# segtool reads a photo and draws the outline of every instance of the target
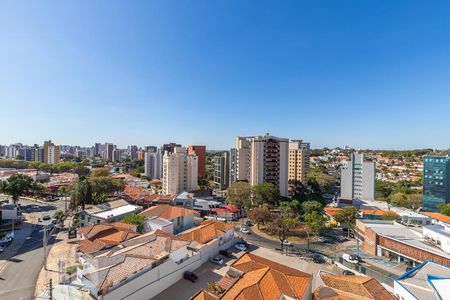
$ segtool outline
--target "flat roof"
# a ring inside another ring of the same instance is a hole
[[[109,219],[107,218],[118,216],[135,211],[137,211],[141,208],[139,206],[131,205],[132,204],[128,204],[123,206],[118,207],[105,211],[104,211],[97,213],[92,214],[93,216],[104,219]]]
[[[377,222],[373,222],[369,220],[357,220],[363,223],[377,234],[397,241],[426,251],[446,258],[450,258],[450,256],[446,253],[440,249],[427,244],[425,242],[420,231],[423,228],[414,228],[414,231],[408,227],[393,222],[383,221]]]
[[[441,296],[449,295],[449,291],[444,291],[443,287],[449,287],[445,285],[447,282],[437,280],[438,278],[443,279],[450,279],[450,268],[432,261],[425,261],[425,262],[396,279],[396,281],[418,299],[435,299],[435,293],[439,293],[442,299],[450,299]],[[429,284],[430,282],[434,285],[433,286]]]

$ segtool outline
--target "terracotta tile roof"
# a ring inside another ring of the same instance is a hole
[[[393,211],[378,210],[362,209],[360,210],[358,210],[362,213],[368,215],[382,216],[388,214],[397,215],[397,213]]]
[[[152,194],[147,190],[143,188],[135,187],[126,184],[124,192],[128,197],[129,199],[133,201],[144,202],[150,202],[150,203],[158,199],[161,196],[158,194]]]
[[[142,215],[146,217],[152,216],[159,217],[164,219],[171,220],[176,219],[176,218],[194,214],[194,211],[189,209],[184,208],[175,206],[163,205],[156,205],[158,206],[153,206],[141,212],[140,215]]]
[[[283,265],[255,255],[247,253],[237,260],[231,267],[243,273],[241,277],[234,281],[234,284],[220,295],[214,294],[204,290],[195,295],[192,299],[197,300],[211,300],[215,299],[226,300],[279,300],[283,295],[292,299],[304,299],[307,295],[309,287],[312,281],[312,275]]]
[[[327,289],[320,287],[314,292],[316,299],[361,299],[384,300],[395,300],[396,298],[389,293],[376,279],[362,276],[353,276],[337,275],[325,273],[320,273],[320,276],[325,286],[329,288]]]
[[[427,212],[421,212],[421,214],[425,215],[432,218],[448,224],[450,224],[450,216],[447,216],[439,213]]]
[[[209,242],[215,238],[220,236],[232,229],[234,229],[234,225],[230,223],[223,222],[216,220],[207,220],[202,222],[199,226],[195,227],[181,233],[180,236],[187,240],[192,241],[196,241],[200,243],[205,244]]]
[[[103,224],[98,224],[86,227],[80,229],[79,234],[84,239],[78,242],[79,246],[79,249],[82,253],[89,254],[105,249],[105,248],[118,245],[124,241],[131,239],[140,235],[140,234],[132,230],[132,228],[135,228],[135,225],[118,222],[119,223]]]
[[[335,216],[337,212],[341,210],[341,208],[331,207],[325,207],[324,210],[326,215],[333,217]]]

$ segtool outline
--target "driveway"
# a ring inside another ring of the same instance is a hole
[[[164,300],[171,299],[184,300],[188,300],[198,292],[202,289],[207,287],[209,282],[213,281],[217,281],[221,279],[225,274],[228,270],[230,265],[237,259],[245,253],[240,251],[239,251],[234,248],[227,249],[234,254],[232,258],[226,258],[221,256],[224,260],[225,264],[221,266],[214,264],[209,261],[203,264],[201,267],[193,272],[198,276],[198,280],[194,283],[188,280],[183,279],[178,281],[167,289],[162,292],[152,299],[155,300]]]

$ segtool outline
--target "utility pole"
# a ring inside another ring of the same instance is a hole
[[[49,299],[52,300],[53,300],[52,291],[52,279],[50,279],[49,282]]]

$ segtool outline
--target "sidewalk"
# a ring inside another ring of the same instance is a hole
[[[73,244],[67,243],[67,232],[59,231],[56,237],[57,242],[52,246],[49,253],[47,257],[47,270],[43,267],[38,277],[35,288],[35,295],[38,296],[44,291],[48,289],[48,284],[50,279],[52,279],[53,287],[60,283],[60,277],[61,279],[59,268],[59,262],[62,261],[65,263],[65,267],[62,271],[64,273],[66,268],[77,263],[76,258],[76,253],[77,245]]]

